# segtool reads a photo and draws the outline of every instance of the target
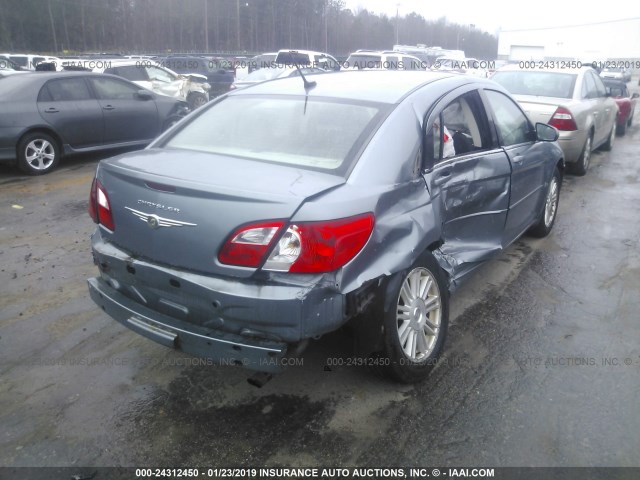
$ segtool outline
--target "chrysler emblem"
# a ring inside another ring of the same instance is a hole
[[[157,229],[161,227],[174,227],[193,226],[197,226],[197,224],[185,222],[180,221],[161,217],[155,214],[149,214],[133,209],[129,207],[124,208],[128,210],[142,221],[146,223],[149,227],[153,229]]]
[[[158,219],[153,216],[149,216],[147,220],[147,223],[150,228],[155,229],[159,228],[159,223]]]

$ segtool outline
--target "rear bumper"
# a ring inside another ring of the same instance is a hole
[[[337,329],[346,321],[344,295],[335,291],[323,276],[298,278],[287,283],[277,279],[257,281],[213,277],[185,271],[131,257],[128,253],[102,240],[98,232],[93,237],[93,255],[101,273],[100,277],[89,279],[89,288],[92,299],[112,317],[127,327],[159,343],[199,356],[211,359],[216,363],[226,365],[241,365],[254,370],[273,372],[278,371],[288,350],[306,340]]]
[[[232,335],[186,323],[149,309],[131,300],[111,287],[101,278],[89,278],[88,283],[90,296],[98,306],[118,322],[137,333],[166,346],[181,350],[187,353],[212,360],[218,365],[239,365],[250,369],[274,373],[281,370],[288,345],[281,343],[255,340],[251,341],[236,335]]]

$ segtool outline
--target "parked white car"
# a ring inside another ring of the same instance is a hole
[[[51,63],[55,63],[56,70],[62,70],[62,60],[57,57],[32,54],[3,54],[2,56],[6,57],[19,66],[24,70],[35,71],[38,64],[44,62]]]
[[[27,73],[27,71],[22,69],[14,62],[10,60],[4,56],[0,56],[0,77],[8,76],[15,74]]]
[[[192,110],[204,105],[209,101],[209,91],[211,87],[204,75],[196,74],[180,75],[167,68],[158,65],[155,61],[145,60],[108,60],[102,65],[93,69],[94,72],[113,74],[131,81],[151,91],[187,102]]]

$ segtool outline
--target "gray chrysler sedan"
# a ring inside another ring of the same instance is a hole
[[[349,323],[353,327],[360,358],[376,358],[396,381],[415,382],[425,377],[442,349],[448,324],[449,294],[463,279],[526,232],[542,237],[550,232],[556,216],[564,166],[556,128],[540,123],[533,125],[504,88],[489,80],[451,74],[425,72],[361,71],[271,81],[229,93],[182,120],[143,151],[101,161],[91,189],[89,213],[98,225],[91,242],[99,276],[88,280],[91,297],[106,312],[128,328],[159,343],[227,365],[235,364],[263,372],[277,372],[311,340]]]

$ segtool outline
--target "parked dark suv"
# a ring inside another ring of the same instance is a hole
[[[192,56],[171,56],[159,61],[162,65],[178,73],[185,74],[196,73],[201,74],[206,76],[211,87],[210,94],[211,98],[228,92],[235,78],[233,71],[224,68],[217,60],[204,57]]]

